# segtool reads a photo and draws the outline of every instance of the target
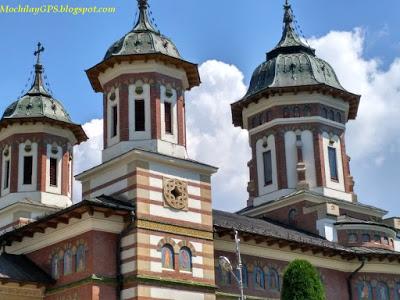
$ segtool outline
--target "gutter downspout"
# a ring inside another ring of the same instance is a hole
[[[351,283],[353,278],[365,265],[366,258],[365,257],[361,257],[360,259],[361,261],[361,265],[354,271],[348,276],[347,281],[348,292],[349,296],[349,300],[353,300],[353,294],[352,285]]]
[[[116,269],[117,267],[116,274],[117,284],[116,291],[116,295],[117,295],[116,299],[121,299],[121,293],[123,285],[123,277],[121,271],[121,248],[122,239],[132,228],[134,217],[134,212],[131,212],[131,216],[130,216],[128,225],[124,228],[118,236],[117,242],[116,245]]]

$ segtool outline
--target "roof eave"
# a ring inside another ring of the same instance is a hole
[[[295,93],[308,91],[309,92],[319,92],[323,94],[329,94],[335,97],[341,97],[350,104],[349,114],[348,119],[354,119],[356,118],[361,95],[354,94],[347,91],[343,90],[324,84],[317,84],[313,85],[290,86],[284,87],[268,87],[254,94],[246,95],[241,99],[231,104],[232,120],[235,127],[243,127],[242,110],[252,103],[257,103],[262,97],[268,98],[277,94],[280,95],[284,93],[292,92]]]
[[[197,64],[192,63],[179,58],[177,58],[157,52],[157,53],[140,54],[120,55],[115,55],[108,58],[102,61],[101,62],[85,71],[87,75],[92,87],[95,92],[104,92],[103,88],[99,80],[99,75],[103,72],[109,68],[112,68],[116,64],[123,62],[129,62],[141,60],[144,61],[153,60],[157,60],[165,62],[184,69],[187,75],[189,84],[189,89],[200,85],[201,82]]]

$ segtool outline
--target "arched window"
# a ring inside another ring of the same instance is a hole
[[[279,275],[277,271],[275,269],[271,268],[270,268],[268,272],[268,289],[275,290],[279,290],[280,288]]]
[[[362,241],[365,242],[370,242],[371,240],[370,235],[366,233],[362,234]]]
[[[265,287],[264,273],[262,269],[260,267],[256,267],[255,266],[253,275],[254,279],[254,285],[256,288],[260,288],[264,289]]]
[[[289,107],[284,107],[283,112],[283,117],[286,118],[290,118],[290,111]]]
[[[289,210],[288,217],[288,221],[289,225],[296,225],[297,211],[297,210],[293,208]]]
[[[310,116],[311,116],[311,107],[308,105],[307,104],[304,108],[304,115],[305,117]]]
[[[266,112],[264,112],[260,114],[260,123],[261,125],[267,122],[266,117]]]
[[[364,281],[357,283],[358,300],[372,300],[372,290],[371,286],[368,282]]]
[[[267,111],[266,114],[266,121],[268,122],[272,120],[272,115],[271,111]]]
[[[377,243],[381,243],[381,236],[377,234],[375,235],[374,236],[374,242]]]
[[[243,287],[246,288],[248,287],[248,270],[246,266],[247,265],[242,265],[242,275]]]
[[[60,268],[61,266],[59,257],[56,253],[55,255],[53,255],[51,262],[51,272],[52,276],[54,279],[58,279],[60,275]]]
[[[348,236],[348,242],[351,243],[356,243],[358,241],[358,237],[356,233],[349,233]]]
[[[221,266],[218,266],[217,269],[217,277],[219,284],[223,286],[226,285],[230,285],[231,283],[231,276],[230,272],[226,272],[228,271],[222,269]]]
[[[342,123],[342,114],[339,112],[337,112],[336,115],[336,121],[340,123]]]
[[[383,242],[385,245],[389,245],[389,241],[388,237],[384,236],[386,237],[383,237]]]
[[[331,110],[329,112],[329,119],[333,121],[335,120],[335,117],[334,112],[335,111]]]
[[[390,300],[389,291],[388,285],[387,284],[383,282],[379,282],[376,287],[376,294],[375,296],[376,300]]]
[[[85,247],[86,246],[82,244],[78,246],[76,254],[76,272],[80,272],[84,271],[86,267]]]
[[[322,108],[322,117],[324,118],[328,118],[328,112],[326,108]]]
[[[162,268],[169,269],[174,269],[174,252],[172,246],[168,244],[167,244],[163,246],[161,250],[162,260]]]
[[[67,275],[72,273],[72,251],[69,249],[65,251],[64,256],[64,275]]]
[[[192,254],[189,248],[185,247],[182,247],[179,252],[179,269],[182,271],[191,272],[192,270]]]

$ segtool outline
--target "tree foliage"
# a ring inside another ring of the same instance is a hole
[[[317,271],[308,261],[304,260],[294,260],[289,264],[284,273],[283,280],[282,290],[281,295],[281,300],[326,300],[324,289],[321,280]]]

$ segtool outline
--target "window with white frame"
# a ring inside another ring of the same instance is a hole
[[[47,145],[47,152],[46,175],[46,191],[48,192],[60,194],[61,192],[61,174],[62,156],[63,156],[61,147],[54,143],[51,145]]]
[[[36,178],[37,178],[37,143],[31,143],[28,139],[26,142],[19,145],[19,153],[18,176],[18,191],[35,191],[37,186]]]
[[[8,192],[10,187],[10,182],[11,162],[11,151],[10,147],[6,146],[3,151],[3,162],[2,179],[3,177],[2,188],[3,192]]]
[[[328,155],[330,171],[330,176],[332,180],[337,181],[338,181],[338,172],[337,161],[337,157],[336,148],[329,146],[328,147]]]

